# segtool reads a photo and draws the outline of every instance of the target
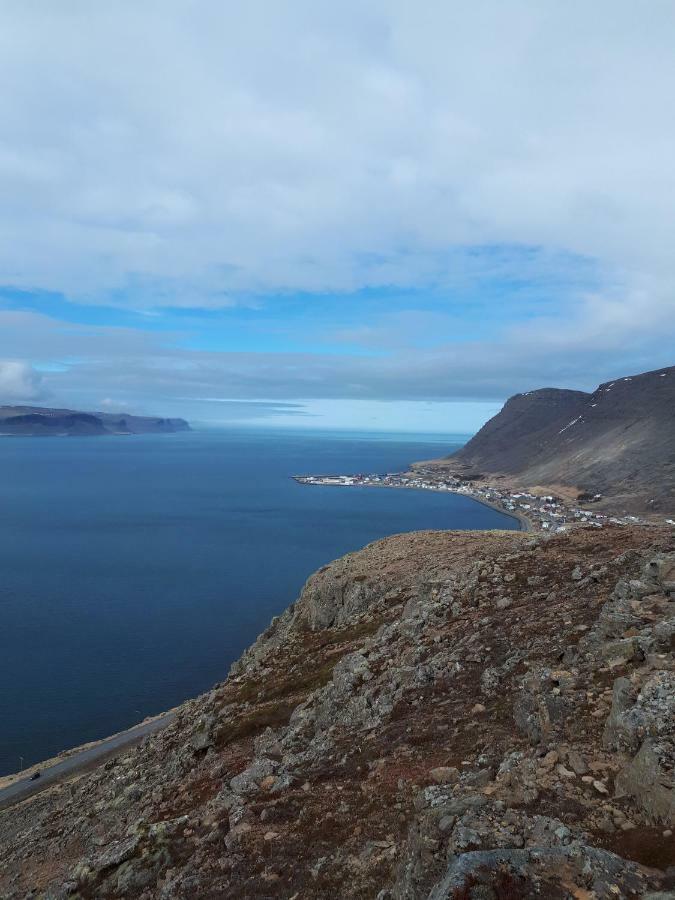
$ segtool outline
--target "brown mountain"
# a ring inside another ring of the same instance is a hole
[[[501,476],[520,487],[571,488],[580,494],[603,495],[598,505],[622,511],[671,513],[675,511],[675,366],[603,383],[592,393],[548,388],[517,395],[508,400],[499,414],[489,421],[462,449],[445,460],[444,464],[457,474],[469,478],[493,478]]]
[[[90,413],[63,409],[23,406],[0,406],[0,435],[27,436],[80,436],[122,434],[165,433],[189,430],[189,425],[184,419],[140,416],[100,412]]]

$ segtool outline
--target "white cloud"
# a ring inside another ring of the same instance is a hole
[[[645,274],[663,285],[674,280],[675,219],[669,197],[675,195],[675,123],[669,113],[675,88],[675,6],[656,0],[646,10],[629,0],[567,3],[487,0],[461,5],[432,0],[421,8],[405,0],[316,4],[309,0],[189,3],[185,0],[121,0],[111,5],[72,0],[6,0],[0,12],[0,135],[0,282],[65,291],[95,300],[130,285],[130,295],[114,302],[158,304],[150,285],[157,278],[162,301],[185,305],[231,303],[231,292],[281,289],[351,289],[374,283],[416,284],[444,273],[429,269],[429,257],[460,244],[511,242],[557,247],[592,256],[628,285]]]
[[[10,351],[27,366],[29,359],[43,359],[43,383],[58,403],[89,409],[99,408],[102,397],[123,398],[132,412],[158,412],[211,420],[225,413],[215,407],[235,406],[234,400],[265,400],[269,414],[284,413],[280,405],[292,401],[315,413],[318,407],[309,401],[462,401],[495,403],[514,393],[550,385],[591,390],[601,381],[671,364],[675,323],[660,319],[661,340],[655,342],[652,329],[632,316],[622,323],[632,331],[631,352],[628,360],[622,327],[611,329],[604,306],[590,317],[585,331],[576,321],[515,325],[497,339],[464,341],[424,350],[396,347],[390,354],[354,355],[332,353],[208,352],[180,348],[177,335],[150,333],[130,329],[64,325],[42,314],[0,311],[0,356]],[[426,421],[445,412],[439,404],[423,412]],[[342,415],[338,405],[324,407]]]
[[[24,362],[7,360],[0,360],[0,404],[19,401],[33,401],[41,399],[44,395],[42,384],[42,376],[28,364]]]
[[[423,288],[473,283],[486,265],[535,283],[534,270],[558,269],[572,253],[590,261],[601,282],[591,295],[535,299],[529,321],[493,315],[489,335],[478,325],[456,342],[431,348],[424,336],[462,326],[462,312],[449,301],[433,312],[413,310],[368,319],[356,309],[325,340],[375,348],[377,355],[192,352],[181,348],[180,336],[119,328],[64,326],[45,314],[1,313],[0,355],[23,361],[25,375],[2,378],[38,392],[28,362],[47,361],[44,383],[66,402],[93,407],[104,397],[124,397],[132,409],[198,410],[203,397],[312,401],[316,399],[491,401],[544,384],[591,388],[600,380],[671,363],[675,334],[675,120],[670,113],[675,92],[675,7],[670,0],[652,0],[647,8],[630,0],[527,0],[413,4],[410,0],[348,0],[338,5],[302,0],[200,0],[118,0],[113,5],[75,0],[4,0],[0,11],[0,284],[62,292],[84,303],[110,303],[152,313],[164,306],[216,308],[287,290],[347,292],[374,285]],[[530,270],[509,247],[539,247]],[[501,248],[498,260],[463,252],[475,246]]]

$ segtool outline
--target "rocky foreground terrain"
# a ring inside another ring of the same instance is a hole
[[[0,896],[4,898],[330,898],[497,900],[520,898],[667,898],[675,888],[675,664],[675,534],[672,529],[611,526],[538,537],[520,533],[423,532],[390,537],[335,562],[310,577],[298,602],[278,618],[233,667],[229,679],[181,708],[174,725],[97,770],[0,813]]]
[[[498,485],[500,480],[526,489],[539,487],[543,493],[568,492],[570,497],[580,495],[591,499],[599,493],[598,507],[620,515],[627,513],[649,513],[674,515],[675,509],[675,366],[625,377],[600,385],[593,393],[547,388],[516,395],[459,451],[439,463],[456,474],[472,480],[483,479]]]
[[[154,433],[170,433],[190,430],[190,426],[184,419],[141,416],[104,412],[83,412],[65,409],[23,406],[0,406],[0,435],[27,436],[93,436]]]

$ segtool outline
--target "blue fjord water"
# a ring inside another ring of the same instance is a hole
[[[399,471],[412,461],[437,456],[463,443],[462,438],[248,430],[111,438],[8,438],[0,441],[0,775],[17,770],[22,756],[26,765],[88,740],[99,739],[203,691],[226,676],[229,665],[277,613],[294,600],[308,575],[326,562],[385,535],[419,529],[515,528],[515,520],[463,497],[432,492],[301,486],[289,476],[308,473]]]

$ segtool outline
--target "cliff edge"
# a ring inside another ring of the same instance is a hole
[[[672,529],[610,526],[536,538],[522,533],[424,532],[391,537],[338,560],[310,577],[298,601],[276,619],[211,692],[184,704],[168,729],[103,766],[0,813],[0,895],[4,898],[281,898],[407,898],[638,898],[675,887],[675,787],[672,779],[675,762],[675,535]]]

